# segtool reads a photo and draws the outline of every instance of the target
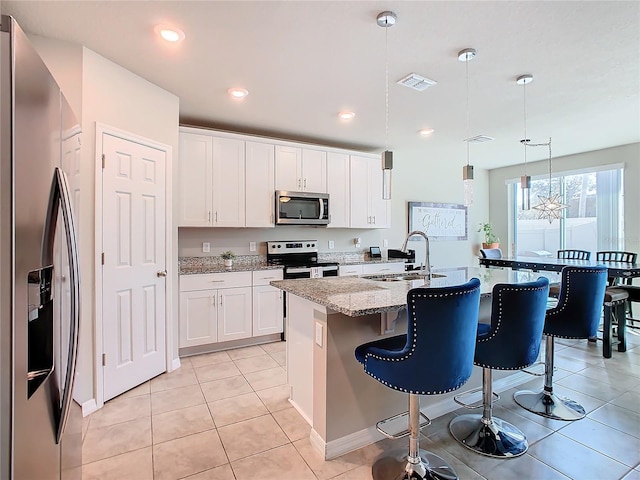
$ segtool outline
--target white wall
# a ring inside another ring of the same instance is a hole
[[[174,170],[168,173],[169,178],[177,180],[177,168],[179,101],[177,97],[86,48],[41,37],[34,37],[32,41],[59,84],[81,121],[82,133],[82,156],[79,216],[79,246],[80,254],[82,315],[81,320],[81,338],[79,358],[79,384],[76,392],[78,401],[83,402],[94,398],[96,388],[94,374],[96,352],[103,347],[95,345],[95,259],[100,253],[96,246],[100,243],[95,238],[95,175],[98,162],[95,137],[96,123],[104,124],[172,147],[174,159],[173,164]],[[170,224],[174,247],[168,267],[177,263],[173,259],[177,258],[177,228]],[[171,313],[177,339],[177,301]],[[173,283],[177,286],[177,270],[169,268]],[[168,354],[173,358],[177,357],[177,340]]]
[[[625,251],[640,252],[640,215],[638,208],[640,201],[640,143],[632,144],[556,158],[552,158],[552,173],[558,173],[615,164],[624,164],[624,223]],[[494,225],[498,236],[508,240],[509,249],[504,251],[510,252],[513,239],[509,216],[509,204],[506,185],[507,181],[520,178],[524,171],[522,164],[489,171],[490,202],[490,220]],[[548,174],[548,160],[528,163],[527,170],[531,176]]]
[[[392,217],[390,229],[336,229],[321,227],[298,227],[282,226],[266,229],[198,228],[179,228],[179,256],[195,256],[218,255],[225,250],[231,249],[240,254],[249,254],[249,241],[258,242],[258,253],[266,255],[266,240],[318,239],[320,252],[345,252],[368,251],[369,246],[378,246],[384,249],[383,240],[388,240],[389,248],[400,248],[408,230],[408,201],[461,204],[463,200],[462,171],[463,161],[443,162],[429,158],[428,145],[423,152],[412,152],[394,148],[394,166],[392,174]],[[477,230],[478,223],[488,219],[488,171],[475,169],[475,202],[468,210],[468,241],[431,241],[430,246],[431,266],[442,267],[465,265],[477,265],[478,250],[482,240]],[[411,241],[408,246],[415,249],[418,263],[424,258],[424,243],[420,241]],[[211,242],[211,250],[209,254],[202,253],[202,242]],[[360,248],[356,250],[353,239],[360,236],[362,242]],[[335,248],[329,251],[328,240],[335,241]]]

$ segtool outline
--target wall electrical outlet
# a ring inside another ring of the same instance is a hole
[[[202,252],[206,253],[210,252],[210,242],[203,242],[202,245]]]
[[[333,249],[335,248],[335,244],[333,240],[329,240],[328,243],[328,247],[329,249]]]
[[[249,250],[252,252],[255,252],[256,250],[256,242],[250,242],[249,246]]]
[[[360,237],[356,237],[355,239],[354,237],[354,244],[356,248],[360,248],[361,246],[361,239]]]

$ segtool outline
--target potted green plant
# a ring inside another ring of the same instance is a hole
[[[233,260],[236,256],[234,252],[230,250],[229,250],[222,253],[221,256],[223,258],[224,262],[224,266],[229,268],[233,266]]]
[[[494,233],[493,228],[491,223],[485,222],[487,223],[480,223],[479,226],[478,232],[483,232],[484,234],[485,240],[482,245],[484,249],[499,248],[499,240],[498,236]]]

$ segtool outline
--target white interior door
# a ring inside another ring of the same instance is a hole
[[[165,319],[166,273],[165,231],[166,227],[165,200],[166,152],[103,132],[102,139],[104,164],[102,177],[103,195],[103,290],[102,301],[104,392],[105,401],[165,371],[166,367]]]

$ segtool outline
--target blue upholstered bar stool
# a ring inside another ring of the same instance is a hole
[[[492,296],[491,324],[479,324],[474,363],[483,368],[483,380],[482,387],[483,397],[483,414],[468,414],[455,417],[450,423],[449,428],[455,439],[463,445],[478,453],[497,458],[514,457],[524,454],[528,448],[526,437],[517,427],[492,415],[493,394],[492,389],[492,370],[521,370],[535,363],[539,353],[548,295],[549,280],[543,277],[534,282],[515,284],[498,284],[494,286]]]
[[[358,346],[355,351],[356,359],[363,364],[365,373],[390,388],[409,394],[408,429],[404,435],[392,435],[380,428],[385,421],[378,422],[377,429],[390,438],[410,435],[409,452],[405,449],[392,452],[379,458],[371,468],[374,480],[419,479],[457,479],[457,475],[443,458],[419,448],[420,410],[419,396],[441,394],[456,390],[466,383],[472,372],[479,311],[480,283],[476,277],[465,284],[453,287],[431,288],[416,288],[409,291],[407,297],[408,321],[407,334],[383,339]]]
[[[563,267],[561,275],[561,285],[557,306],[547,311],[543,331],[546,338],[545,365],[545,380],[543,392],[519,391],[514,394],[514,400],[525,409],[542,416],[558,420],[571,421],[585,417],[585,409],[576,402],[567,398],[560,397],[554,394],[552,382],[554,366],[554,338],[585,339],[596,335],[596,331],[600,320],[607,281],[607,266],[595,266],[593,267]]]

